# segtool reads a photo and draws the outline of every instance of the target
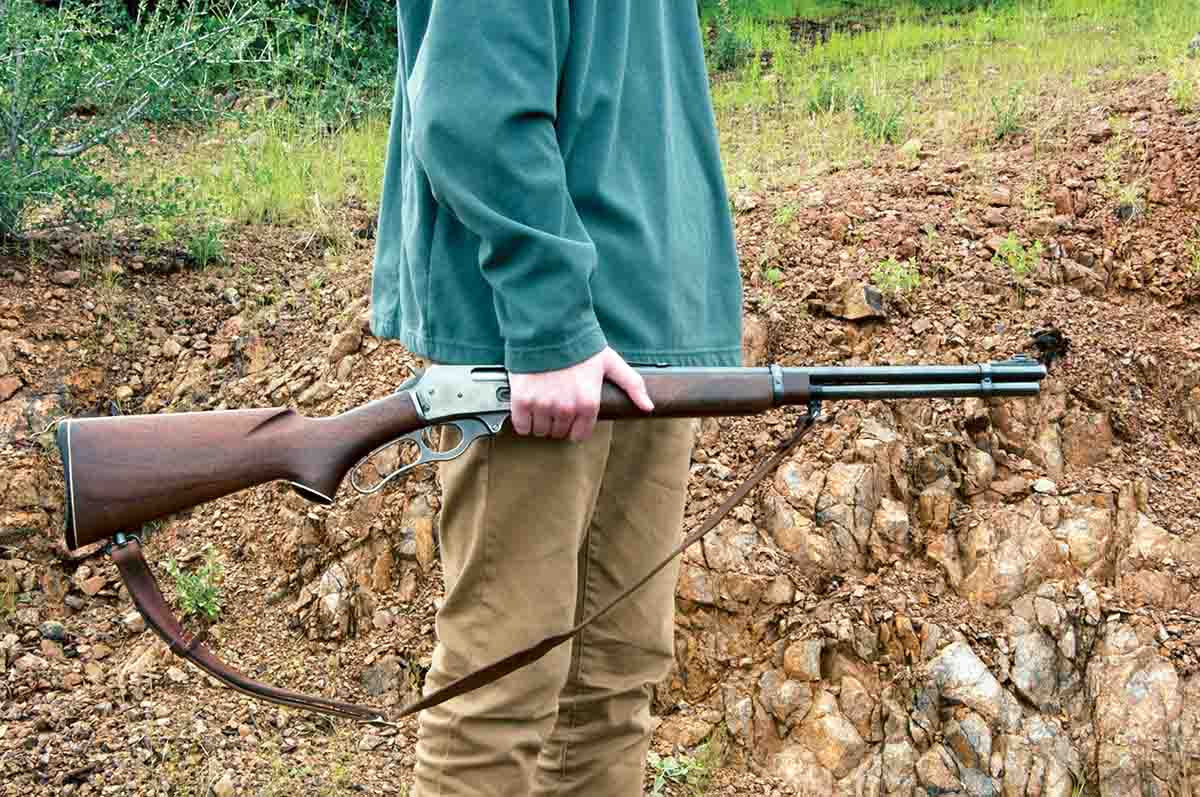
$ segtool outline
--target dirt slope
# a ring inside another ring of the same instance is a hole
[[[1073,341],[1040,399],[1008,402],[946,401],[831,405],[814,439],[707,541],[689,551],[679,587],[678,670],[657,690],[658,752],[690,752],[710,737],[725,755],[707,788],[714,794],[815,793],[1069,794],[1077,781],[1091,794],[1183,793],[1200,743],[1196,644],[1200,441],[1200,272],[1192,264],[1200,199],[1200,121],[1174,111],[1159,80],[1098,90],[1094,111],[1063,140],[1036,152],[1020,142],[983,156],[932,151],[882,167],[829,174],[784,192],[734,197],[746,289],[748,364],[985,362],[1029,350],[1030,331],[1055,325]],[[0,794],[401,794],[412,762],[413,722],[389,734],[245,700],[179,663],[141,626],[108,561],[70,559],[59,542],[63,511],[56,453],[40,433],[55,415],[220,408],[293,404],[309,415],[332,414],[385,394],[410,375],[410,355],[366,331],[370,260],[369,211],[342,209],[350,251],[333,255],[306,230],[246,228],[227,244],[228,266],[199,271],[128,239],[110,251],[70,237],[0,258],[0,543]],[[224,609],[209,635],[225,657],[257,678],[348,699],[396,704],[407,699],[428,663],[439,580],[434,547],[438,493],[432,473],[419,471],[400,488],[315,509],[278,484],[253,489],[161,524],[150,533],[150,557],[196,565],[210,543],[224,565]],[[717,503],[789,427],[794,410],[703,424],[693,472],[691,519]],[[907,295],[880,297],[868,287],[873,269],[890,255],[917,262],[922,286]],[[1009,232],[1045,252],[1023,281],[992,258]],[[1124,186],[1143,180],[1142,202],[1126,207],[1104,184],[1115,175]]]

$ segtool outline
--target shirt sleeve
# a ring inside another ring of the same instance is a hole
[[[593,309],[590,281],[598,256],[570,195],[556,128],[558,87],[570,35],[569,0],[434,0],[419,54],[407,84],[414,158],[429,180],[434,197],[480,239],[479,266],[495,297],[495,310],[506,348],[505,365],[517,373],[553,370],[576,364],[600,351],[607,344]]]

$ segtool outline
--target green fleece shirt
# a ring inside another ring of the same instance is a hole
[[[610,346],[629,361],[708,366],[741,364],[741,290],[733,232],[694,0],[404,0],[398,4],[399,62],[373,274],[372,331],[438,363],[504,365],[515,373],[564,369]]]

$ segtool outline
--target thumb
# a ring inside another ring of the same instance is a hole
[[[639,408],[646,412],[653,411],[654,405],[647,392],[644,381],[641,375],[627,364],[620,356],[614,352],[606,364],[605,373],[608,378],[625,391]]]

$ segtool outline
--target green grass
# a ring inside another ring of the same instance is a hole
[[[712,86],[730,185],[754,189],[793,184],[825,169],[872,161],[891,152],[889,146],[915,136],[934,146],[981,151],[996,145],[996,140],[1041,142],[1061,136],[1088,109],[1088,93],[1109,81],[1125,80],[1156,71],[1172,70],[1172,96],[1179,107],[1194,104],[1197,88],[1194,64],[1181,60],[1189,40],[1200,27],[1200,3],[1186,0],[1033,0],[1000,7],[986,7],[954,16],[931,16],[910,3],[879,14],[878,26],[856,33],[847,25],[834,25],[826,42],[813,47],[792,45],[787,27],[743,16],[735,26],[758,53],[771,52],[770,70],[753,58],[735,72],[718,75]]]
[[[278,113],[257,116],[252,127],[223,129],[217,138],[186,148],[178,159],[163,169],[171,177],[181,176],[194,196],[201,197],[208,212],[217,219],[240,224],[268,223],[279,224],[326,222],[332,209],[355,197],[371,207],[377,206],[382,187],[388,131],[387,118],[374,118],[336,132],[325,132],[319,124]],[[219,228],[209,227],[183,234],[176,226],[180,219],[163,219],[160,238],[182,240],[195,260],[220,263],[222,256]],[[148,179],[161,179],[161,175],[148,175]]]

